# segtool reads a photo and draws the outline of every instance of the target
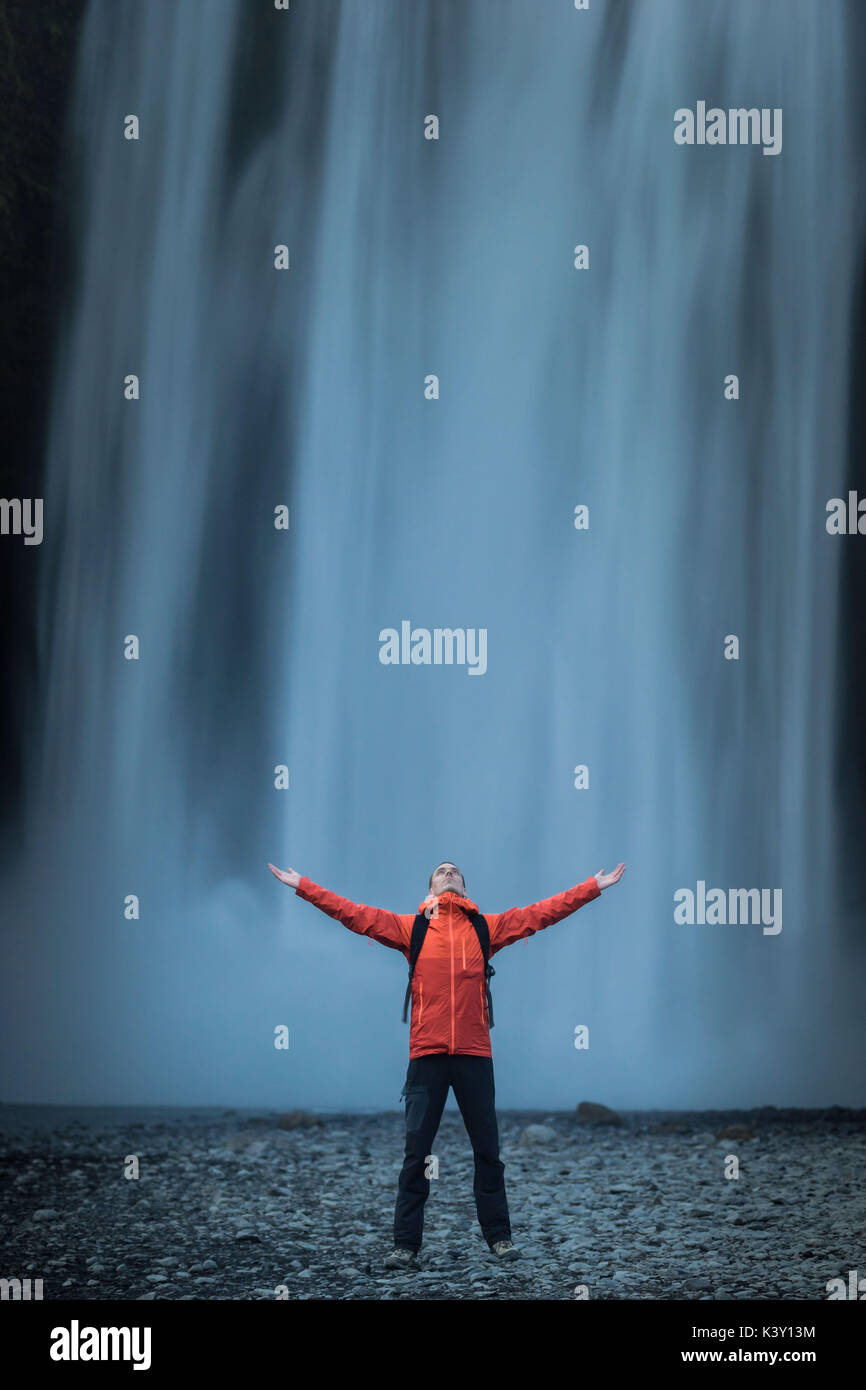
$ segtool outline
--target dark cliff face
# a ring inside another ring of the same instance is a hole
[[[40,495],[40,469],[47,421],[46,396],[50,379],[52,330],[64,284],[63,245],[57,235],[57,213],[63,199],[63,145],[66,113],[86,0],[50,0],[49,4],[34,5],[31,0],[0,0],[0,291],[3,369],[0,378],[0,497],[32,497]],[[0,648],[5,678],[0,683],[0,814],[8,811],[21,783],[20,748],[22,726],[36,673],[33,617],[37,566],[33,552],[17,542],[0,546]]]

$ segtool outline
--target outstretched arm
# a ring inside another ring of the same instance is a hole
[[[407,951],[409,947],[413,917],[355,903],[322,887],[291,869],[283,871],[268,863],[270,870],[280,881],[295,889],[298,896],[308,901],[358,934],[365,935],[395,949]]]
[[[488,915],[487,920],[490,928],[491,954],[516,941],[529,936],[564,918],[600,895],[601,891],[619,881],[626,866],[622,863],[610,874],[599,873],[570,889],[524,908],[512,908],[501,914]]]

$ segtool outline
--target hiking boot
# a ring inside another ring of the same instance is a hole
[[[417,1267],[417,1253],[409,1248],[397,1246],[385,1259],[383,1263],[386,1269],[411,1269]]]
[[[498,1258],[502,1260],[513,1260],[520,1257],[520,1252],[518,1248],[514,1246],[510,1239],[504,1239],[495,1242],[489,1247],[492,1253]]]

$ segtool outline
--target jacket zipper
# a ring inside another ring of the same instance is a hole
[[[454,1054],[455,1024],[454,970],[453,929],[453,924],[452,905],[448,903],[450,950],[451,982],[451,1044],[449,1052]]]
[[[421,981],[419,979],[419,1015],[418,1020],[419,1028],[420,1030],[421,1021],[423,1014],[423,986]]]

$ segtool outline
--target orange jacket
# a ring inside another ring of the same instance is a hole
[[[478,910],[473,902],[450,891],[439,896],[429,919],[429,927],[413,974],[410,1040],[410,1059],[432,1053],[457,1053],[491,1057],[483,958],[476,932],[464,909]],[[402,952],[408,960],[414,914],[400,914],[352,902],[302,877],[295,892],[358,934],[365,935]],[[595,877],[539,903],[485,916],[490,928],[490,955],[560,920],[601,894]]]

